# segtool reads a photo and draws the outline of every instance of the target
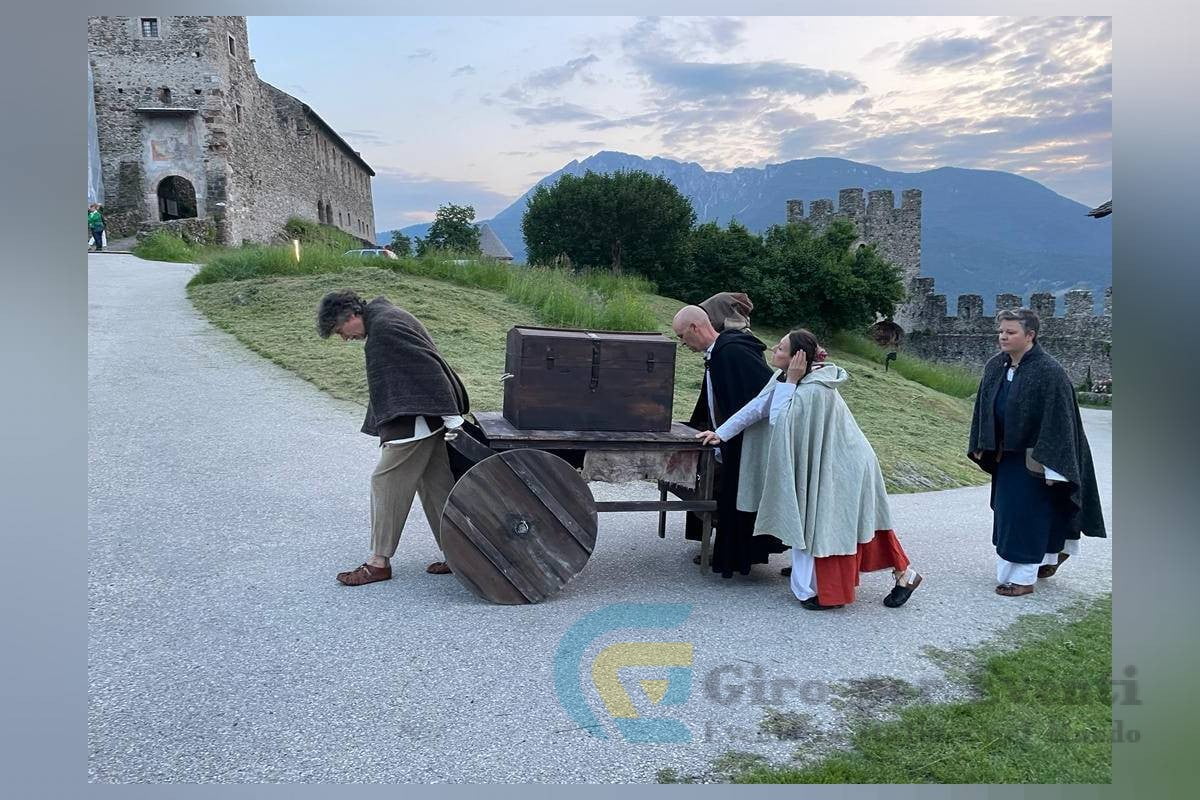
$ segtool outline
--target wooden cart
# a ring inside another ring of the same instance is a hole
[[[476,425],[446,435],[460,475],[442,513],[440,535],[447,562],[460,581],[479,597],[500,604],[538,603],[551,597],[583,569],[595,546],[598,512],[659,511],[658,536],[664,537],[666,511],[698,512],[703,522],[701,568],[708,569],[716,503],[714,497],[715,450],[698,442],[694,429],[676,421],[666,432],[552,431],[517,429],[498,412],[475,413]],[[671,453],[694,450],[698,455],[695,479],[690,485],[670,486],[660,481],[660,500],[596,502],[578,467],[587,451]],[[666,500],[668,489],[683,500]]]

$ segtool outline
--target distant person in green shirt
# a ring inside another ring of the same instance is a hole
[[[94,203],[89,205],[87,221],[89,230],[94,241],[96,251],[101,251],[103,248],[105,224],[100,205]]]

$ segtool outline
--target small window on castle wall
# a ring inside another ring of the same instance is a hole
[[[140,18],[142,38],[159,38],[159,23],[158,18]]]
[[[170,105],[172,100],[172,94],[170,88],[166,87],[160,87],[158,94],[159,102],[163,105]]]
[[[232,35],[227,35],[228,46],[228,50],[230,55],[236,55],[235,46],[235,41]]]
[[[235,119],[237,123],[241,123],[243,119],[242,109],[242,105],[235,105]]]

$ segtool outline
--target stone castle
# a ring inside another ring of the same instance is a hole
[[[995,318],[983,315],[983,296],[969,293],[958,297],[956,316],[948,316],[946,295],[934,293],[934,278],[920,275],[921,190],[904,189],[900,206],[896,208],[892,190],[869,191],[865,206],[863,188],[849,188],[840,190],[837,209],[829,199],[812,200],[807,217],[801,200],[787,200],[787,223],[807,222],[819,233],[834,219],[846,219],[853,223],[861,236],[851,247],[870,245],[900,269],[908,294],[906,301],[897,306],[893,319],[879,323],[871,329],[877,340],[931,361],[956,364],[979,370],[997,351]],[[1103,314],[1095,315],[1091,290],[1070,290],[1065,295],[1065,316],[1057,316],[1056,299],[1052,293],[1032,293],[1028,307],[1037,312],[1041,320],[1039,339],[1050,354],[1060,361],[1075,383],[1111,379],[1111,286],[1105,290]],[[996,310],[1022,307],[1021,295],[1006,293],[996,295]]]
[[[276,240],[289,217],[325,222],[370,244],[375,236],[371,181],[374,171],[352,147],[308,105],[258,78],[250,55],[244,16],[175,16],[141,17],[104,16],[88,18],[88,51],[95,118],[93,149],[98,149],[103,200],[111,236],[118,237],[164,225],[224,244]]]

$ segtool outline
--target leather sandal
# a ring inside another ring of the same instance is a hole
[[[1025,585],[1019,584],[1008,583],[997,586],[995,590],[998,595],[1009,597],[1017,597],[1027,595],[1033,593],[1034,589],[1033,585]]]
[[[340,573],[336,576],[338,581],[347,586],[357,586],[392,579],[391,566],[377,567],[365,563],[353,570]]]
[[[453,572],[446,562],[441,561],[439,562],[434,562],[428,565],[425,572],[432,574],[450,574]]]
[[[1048,578],[1056,574],[1058,568],[1069,558],[1069,554],[1060,552],[1058,555],[1058,564],[1045,564],[1040,566],[1037,574],[1039,579]]]

